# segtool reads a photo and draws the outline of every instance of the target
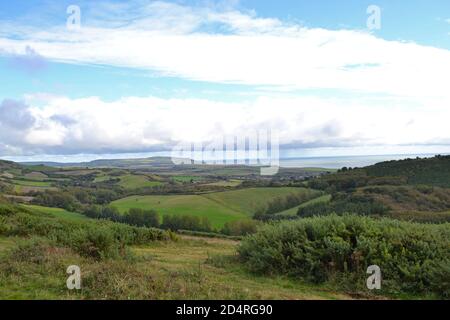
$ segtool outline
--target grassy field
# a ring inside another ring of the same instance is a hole
[[[132,208],[151,209],[155,209],[162,215],[171,214],[190,215],[202,217],[208,217],[212,225],[217,228],[221,227],[227,222],[246,218],[246,215],[240,212],[228,208],[221,205],[216,202],[199,195],[182,195],[158,196],[132,196],[112,202],[111,205],[117,207],[122,213]]]
[[[24,193],[25,194],[30,192],[48,190],[55,190],[56,188],[51,187],[51,183],[49,182],[43,181],[21,180],[13,179],[15,180],[11,180],[12,185],[13,183],[13,188],[14,192],[20,193]]]
[[[139,175],[129,174],[117,176],[113,176],[105,174],[97,176],[94,180],[94,182],[97,183],[105,182],[112,179],[119,179],[118,185],[126,189],[135,189],[147,187],[151,187],[156,186],[164,184],[159,181],[151,181],[147,176],[143,175]]]
[[[120,177],[120,180],[119,185],[127,189],[134,189],[146,187],[151,187],[155,186],[162,185],[162,183],[158,181],[150,181],[147,176],[139,175],[125,175]]]
[[[24,207],[34,212],[49,214],[53,216],[68,220],[74,221],[79,220],[83,220],[88,219],[87,217],[78,213],[66,211],[66,210],[58,208],[53,208],[34,205],[25,205],[22,207]]]
[[[214,227],[220,228],[227,222],[251,217],[257,208],[278,196],[284,196],[292,193],[307,192],[313,192],[307,189],[286,187],[284,188],[252,188],[239,190],[220,192],[197,195],[172,195],[132,196],[112,202],[111,205],[116,207],[123,213],[131,208],[150,209],[154,209],[163,215],[169,214],[192,215],[202,217],[208,217]]]
[[[50,187],[50,182],[39,181],[23,180],[12,180],[13,183],[17,185],[23,186],[36,187]]]
[[[227,208],[244,213],[248,216],[252,216],[256,210],[263,206],[275,198],[281,196],[286,196],[293,193],[297,193],[314,192],[305,188],[285,187],[281,187],[279,188],[251,188],[229,191],[205,194],[204,197],[218,203]]]

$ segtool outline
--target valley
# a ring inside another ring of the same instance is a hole
[[[171,167],[162,159],[143,161],[100,162],[96,167],[68,166],[57,167],[40,164],[21,164],[0,160],[0,292],[4,299],[240,299],[326,299],[447,298],[449,292],[450,258],[448,249],[450,244],[450,192],[443,177],[450,166],[450,157],[405,160],[362,168],[343,168],[335,172],[324,169],[281,169],[278,175],[269,178],[256,175],[251,167]],[[364,289],[365,266],[376,261],[384,265],[385,249],[398,264],[398,268],[385,264],[387,287],[378,293]],[[85,275],[83,288],[79,293],[65,290],[65,265],[79,264]],[[437,283],[431,290],[422,288],[419,283]],[[421,273],[412,266],[422,266],[428,273]],[[157,163],[155,169],[149,163]]]

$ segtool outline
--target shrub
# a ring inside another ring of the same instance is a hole
[[[255,233],[256,232],[258,227],[261,223],[257,221],[248,219],[249,220],[239,220],[225,223],[224,228],[220,231],[226,235],[233,236],[242,236]]]
[[[43,215],[36,215],[31,212],[18,212],[12,216],[4,217],[0,217],[0,232],[5,235],[27,237],[37,236],[44,237],[60,245],[66,246],[71,248],[81,255],[98,259],[109,258],[120,256],[126,256],[128,253],[126,249],[126,245],[143,244],[154,241],[165,240],[170,240],[170,235],[165,231],[150,228],[138,227],[107,221],[69,221]]]
[[[129,210],[129,211],[125,216],[124,214],[123,221],[126,223],[137,226],[155,227],[159,227],[160,224],[159,217],[158,213],[154,210],[146,210],[134,208],[133,208]]]
[[[14,214],[17,210],[14,206],[6,204],[4,204],[0,203],[0,216],[9,216]]]
[[[265,274],[281,274],[298,277],[318,283],[328,281],[336,281],[353,290],[361,290],[365,288],[366,268],[373,264],[380,266],[383,278],[382,293],[393,293],[434,294],[444,298],[450,298],[450,249],[450,224],[426,225],[387,219],[380,219],[351,215],[338,216],[334,215],[303,219],[264,227],[255,234],[244,239],[239,246],[238,251],[241,261],[253,272]]]
[[[264,206],[257,209],[255,213],[254,218],[260,220],[265,220],[266,216],[274,215],[275,214],[297,206],[301,204],[317,197],[323,194],[322,192],[310,189],[308,189],[301,192],[289,194],[283,197],[281,196],[276,197],[270,201]]]
[[[212,227],[210,222],[207,217],[201,217],[186,215],[165,215],[163,218],[163,222],[161,226],[163,229],[167,229],[175,231],[182,230],[186,230],[206,232],[212,232]]]
[[[333,198],[331,202],[327,203],[321,202],[311,204],[305,207],[300,207],[297,214],[301,217],[309,217],[319,215],[327,215],[333,213],[339,214],[352,213],[362,215],[382,215],[388,212],[388,208],[381,203],[366,195],[358,195],[336,194]]]

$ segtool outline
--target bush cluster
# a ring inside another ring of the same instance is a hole
[[[266,226],[260,229],[256,234],[246,237],[241,243],[238,250],[241,261],[253,272],[264,274],[279,274],[292,276],[315,282],[338,281],[340,285],[355,290],[365,290],[366,270],[369,265],[377,265],[381,268],[383,280],[381,293],[431,294],[450,299],[450,224],[428,225],[399,221],[384,218],[380,219],[351,215],[338,216],[333,214],[328,216],[308,218]]]
[[[255,213],[254,218],[260,220],[269,220],[270,216],[275,214],[295,207],[305,202],[322,195],[322,193],[318,191],[310,190],[305,190],[302,192],[289,194],[283,197],[279,196],[270,201],[264,206],[259,208]]]
[[[81,255],[98,259],[120,257],[128,254],[125,246],[132,245],[143,244],[160,240],[168,240],[171,236],[166,232],[151,228],[136,227],[107,221],[69,221],[56,218],[52,216],[46,216],[41,214],[37,215],[25,210],[16,209],[14,215],[4,216],[0,216],[0,234],[11,236],[29,237],[36,236],[44,237],[54,242],[59,245],[66,246],[71,248]]]
[[[299,208],[297,215],[301,217],[308,217],[320,215],[328,215],[332,213],[340,214],[347,213],[352,213],[362,215],[383,215],[387,213],[389,209],[381,203],[374,200],[372,197],[364,195],[356,195],[338,194],[340,193],[334,195],[331,202],[321,202],[313,203],[307,206]]]

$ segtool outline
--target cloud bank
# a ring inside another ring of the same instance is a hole
[[[32,107],[36,99],[42,100],[42,96],[29,96],[25,102],[6,100],[0,104],[0,152],[8,155],[97,153],[143,152],[153,150],[168,150],[179,142],[207,142],[228,135],[240,135],[270,128],[279,134],[281,145],[285,148],[303,148],[429,145],[450,145],[447,122],[450,116],[450,109],[443,105],[439,107],[405,105],[404,101],[397,106],[385,106],[385,99],[369,99],[361,100],[308,97],[274,98],[260,98],[250,102],[234,103],[196,99],[164,99],[153,97],[140,98],[130,97],[107,103],[96,97],[80,99],[71,99],[63,97],[45,97],[46,101],[40,101],[40,107]]]

